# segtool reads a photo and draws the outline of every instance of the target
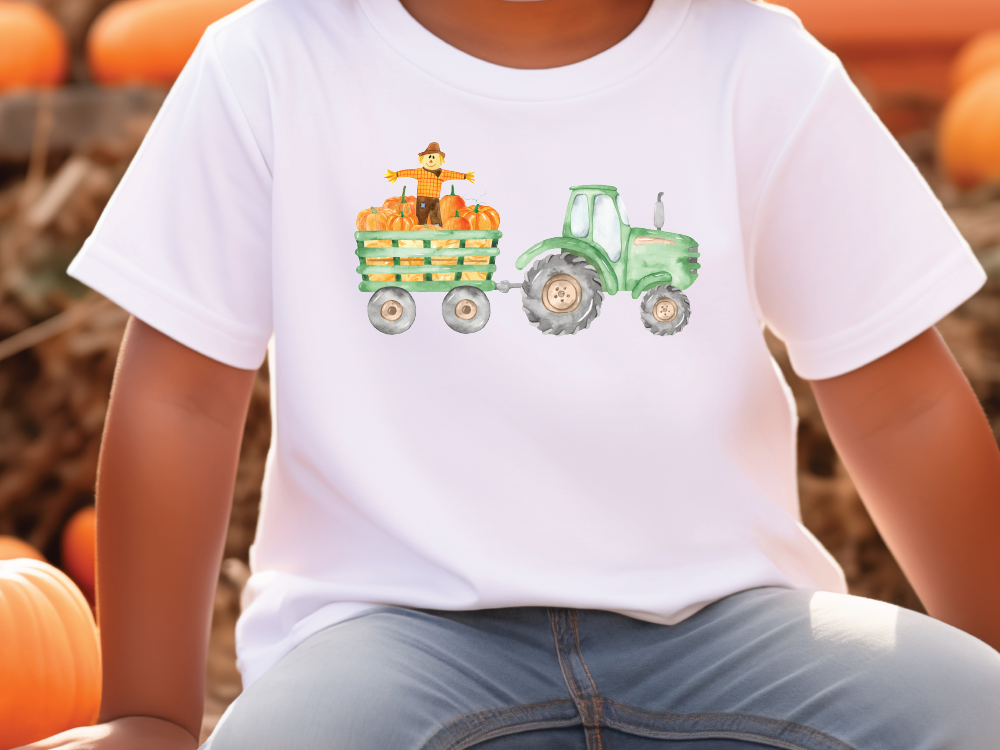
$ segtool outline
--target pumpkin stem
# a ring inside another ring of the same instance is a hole
[[[459,218],[459,213],[456,209],[454,218]]]
[[[474,210],[473,212],[478,214],[479,212],[479,204],[477,203],[474,208]]]
[[[376,215],[377,211],[375,207],[371,207],[371,213]]]
[[[455,188],[453,184],[451,187],[451,195],[455,195]]]
[[[404,185],[402,189],[401,198],[401,202],[404,203],[406,202],[406,186]]]

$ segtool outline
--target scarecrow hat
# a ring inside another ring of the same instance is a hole
[[[441,151],[438,142],[432,142],[428,144],[426,149],[418,154],[418,158],[431,153],[439,153],[443,159],[445,157],[445,153]]]

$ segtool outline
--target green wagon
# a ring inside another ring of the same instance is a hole
[[[447,292],[442,305],[442,316],[450,328],[462,333],[472,333],[484,327],[489,320],[490,306],[486,293],[498,288],[493,278],[499,240],[502,235],[501,231],[449,230],[428,230],[424,231],[359,231],[355,233],[357,255],[360,263],[356,270],[361,274],[360,291],[373,293],[368,304],[369,320],[376,329],[387,334],[403,333],[412,325],[416,314],[416,305],[410,292]],[[458,241],[459,247],[431,247],[432,242]],[[467,257],[488,257],[487,264],[466,263]],[[471,240],[488,241],[489,246],[466,247]],[[370,265],[369,259],[391,260],[391,265]],[[391,246],[371,247],[365,244],[375,242],[391,242]],[[411,265],[414,258],[423,258],[423,265]],[[456,259],[455,264],[442,264],[441,259]],[[400,241],[420,244],[400,247]],[[452,277],[448,279],[434,279],[435,275]]]

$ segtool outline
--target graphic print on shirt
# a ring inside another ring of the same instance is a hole
[[[614,186],[595,184],[572,186],[560,236],[539,241],[519,256],[514,266],[521,271],[533,260],[522,282],[494,281],[500,237],[498,211],[478,203],[471,207],[453,189],[441,198],[443,182],[453,180],[475,181],[475,172],[460,173],[442,169],[445,155],[436,141],[418,154],[421,168],[386,172],[385,177],[392,184],[400,177],[417,179],[417,197],[402,194],[385,200],[381,206],[362,209],[356,218],[356,253],[363,262],[356,270],[363,275],[359,290],[373,293],[366,310],[374,328],[386,334],[405,333],[416,319],[416,305],[410,291],[446,291],[441,313],[447,325],[458,333],[473,333],[483,328],[490,318],[489,292],[521,288],[523,310],[529,322],[545,334],[573,335],[589,327],[600,313],[604,293],[631,292],[633,300],[640,298],[640,320],[656,336],[672,335],[684,329],[690,318],[690,302],[683,292],[698,279],[700,251],[697,242],[690,237],[662,230],[664,213],[661,192],[654,206],[654,230],[631,226],[621,195]],[[381,248],[420,248],[420,254],[404,256],[400,250],[387,257]],[[388,266],[373,275],[371,266]],[[419,240],[411,233],[421,231]]]

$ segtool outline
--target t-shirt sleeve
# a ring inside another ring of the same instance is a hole
[[[934,325],[983,286],[985,273],[922,176],[863,99],[839,64],[832,65],[768,176],[750,237],[752,287],[762,320],[786,343],[793,368],[803,378],[817,380],[836,376],[870,363]]]
[[[138,152],[92,234],[69,268],[69,274],[111,299],[143,321],[190,348],[231,366],[252,370],[261,365],[272,329],[270,235],[271,176],[245,115],[223,69],[210,32],[203,39],[171,91]]]

